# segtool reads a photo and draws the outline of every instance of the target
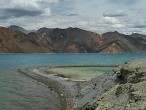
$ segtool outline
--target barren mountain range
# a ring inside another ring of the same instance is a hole
[[[3,53],[54,53],[69,53],[73,52],[78,53],[86,53],[84,52],[92,53],[107,52],[111,53],[128,52],[146,52],[146,35],[143,35],[135,33],[130,35],[125,35],[118,32],[117,31],[113,32],[108,32],[103,34],[99,34],[89,31],[84,30],[77,28],[72,28],[70,27],[65,29],[53,28],[42,28],[36,31],[32,30],[32,31],[21,28],[22,27],[11,25],[13,26],[7,27],[9,28],[1,27],[0,28],[0,52]]]

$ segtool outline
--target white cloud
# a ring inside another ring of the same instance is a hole
[[[34,0],[30,1],[32,0],[27,1],[25,0],[26,1],[22,0],[11,0],[11,2],[8,0],[1,0],[0,5],[1,3],[1,8],[19,8],[17,7],[21,8],[19,7],[23,8],[27,8],[32,9],[39,8],[39,6],[36,1],[34,3]]]
[[[126,27],[122,24],[116,24],[112,25],[113,28],[117,28],[115,29]]]
[[[109,2],[119,4],[123,4],[126,5],[124,4],[128,5],[133,4],[140,1],[141,0],[108,0]]]
[[[23,19],[27,19],[26,20],[31,17],[34,19],[44,20],[43,19],[43,18],[48,19],[51,15],[51,10],[50,6],[59,2],[59,0],[11,0],[11,3],[10,0],[1,0],[0,3],[0,22],[2,22],[1,24],[5,25],[6,27],[9,23],[10,25],[15,24],[19,24],[20,26],[24,26],[22,25],[27,22],[25,22],[20,23],[19,20]],[[29,22],[28,20],[27,25],[31,24],[31,19]],[[36,23],[33,25],[35,29],[36,26]],[[15,22],[10,22],[14,20],[17,19]],[[48,22],[44,23],[44,26],[46,23]],[[11,23],[13,24],[10,24]],[[32,25],[31,26],[32,28]]]
[[[106,17],[123,17],[128,15],[122,10],[117,10],[115,11],[107,11],[103,13],[103,16]]]
[[[131,19],[133,20],[128,21],[130,20],[126,21],[127,22],[127,26],[130,28],[138,28],[143,29],[141,28],[146,28],[146,20],[144,19]]]
[[[105,17],[101,18],[100,22],[103,23],[112,25],[117,24],[121,23],[120,22],[119,20],[113,17]]]
[[[87,27],[88,25],[88,21],[80,20],[82,21],[78,21],[76,24],[77,26],[82,27]]]
[[[0,0],[0,25],[6,26],[11,25],[16,25],[23,26],[29,29],[37,28],[46,26],[47,27],[56,27],[60,28],[73,27],[77,27],[85,29],[94,31],[98,33],[110,31],[130,32],[134,31],[135,32],[145,32],[146,24],[146,8],[145,6],[146,0],[89,0],[36,0]]]
[[[146,28],[146,20],[144,19],[140,19],[136,21],[133,26],[135,28]]]

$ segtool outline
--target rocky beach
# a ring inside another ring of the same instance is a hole
[[[97,109],[95,110],[106,110],[104,109],[111,110],[145,110],[146,108],[146,59],[137,59],[137,60],[126,62],[125,65],[122,66],[114,70],[114,74],[116,74],[116,80],[115,78],[116,85],[114,86],[109,90],[101,95],[100,98],[97,99]]]
[[[95,76],[87,79],[86,78],[82,79],[75,80],[75,77],[72,75],[69,76],[65,74],[60,74],[57,72],[52,70],[52,68],[48,67],[41,67],[33,68],[19,69],[19,73],[20,72],[46,85],[50,88],[57,93],[60,100],[61,108],[61,110],[145,110],[146,108],[146,59],[136,59],[138,60],[134,60],[126,62],[125,63],[125,64],[115,68],[110,72],[106,74],[100,75]]]

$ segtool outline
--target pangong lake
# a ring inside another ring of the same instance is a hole
[[[0,110],[59,110],[61,106],[59,100],[60,100],[57,94],[46,85],[20,73],[17,70],[21,68],[25,68],[47,66],[51,67],[70,66],[85,66],[104,65],[109,67],[99,67],[95,68],[91,67],[87,69],[87,67],[80,69],[81,68],[76,69],[72,68],[70,71],[66,70],[65,72],[77,72],[83,76],[87,76],[87,77],[91,75],[95,76],[101,74],[105,74],[112,70],[115,67],[110,67],[110,64],[111,65],[120,65],[129,60],[140,58],[146,58],[146,53],[129,53],[109,54],[105,54],[103,53],[99,54],[95,53],[73,54],[61,53],[63,54],[0,54]]]

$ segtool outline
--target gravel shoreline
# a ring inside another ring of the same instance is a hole
[[[48,71],[49,67],[43,67],[33,68],[21,69],[18,71],[41,82],[47,85],[52,88],[55,92],[59,94],[61,107],[62,107],[61,110],[104,110],[102,109],[111,110],[122,110],[126,110],[123,108],[127,108],[127,110],[145,110],[146,107],[145,102],[146,104],[146,91],[145,87],[146,83],[146,59],[140,59],[136,60],[127,62],[123,65],[116,68],[112,71],[106,74],[95,77],[88,81],[74,81],[62,75],[56,73],[52,73]],[[134,109],[129,109],[132,108]]]
[[[61,107],[60,110],[66,110],[67,106],[67,103],[64,95],[61,95],[64,93],[64,89],[61,89],[61,87],[64,88],[61,86],[59,86],[57,81],[53,80],[55,77],[53,78],[54,77],[50,75],[50,77],[46,77],[42,75],[41,76],[41,72],[40,74],[36,74],[36,73],[32,71],[36,69],[28,68],[26,69],[19,69],[18,71],[23,74],[36,80],[39,82],[40,82],[48,86],[49,89],[50,87],[50,89],[58,94],[58,99],[59,97]]]
[[[61,110],[80,110],[80,109],[84,110],[87,108],[91,108],[89,109],[96,108],[92,105],[94,105],[96,97],[101,95],[104,90],[110,88],[114,83],[113,84],[114,75],[109,74],[98,76],[88,81],[74,81],[70,80],[70,79],[58,74],[46,72],[46,70],[49,68],[45,67],[39,67],[37,68],[31,68],[23,69],[19,69],[19,73],[20,72],[30,77],[47,85],[58,94],[59,98],[60,98]]]

